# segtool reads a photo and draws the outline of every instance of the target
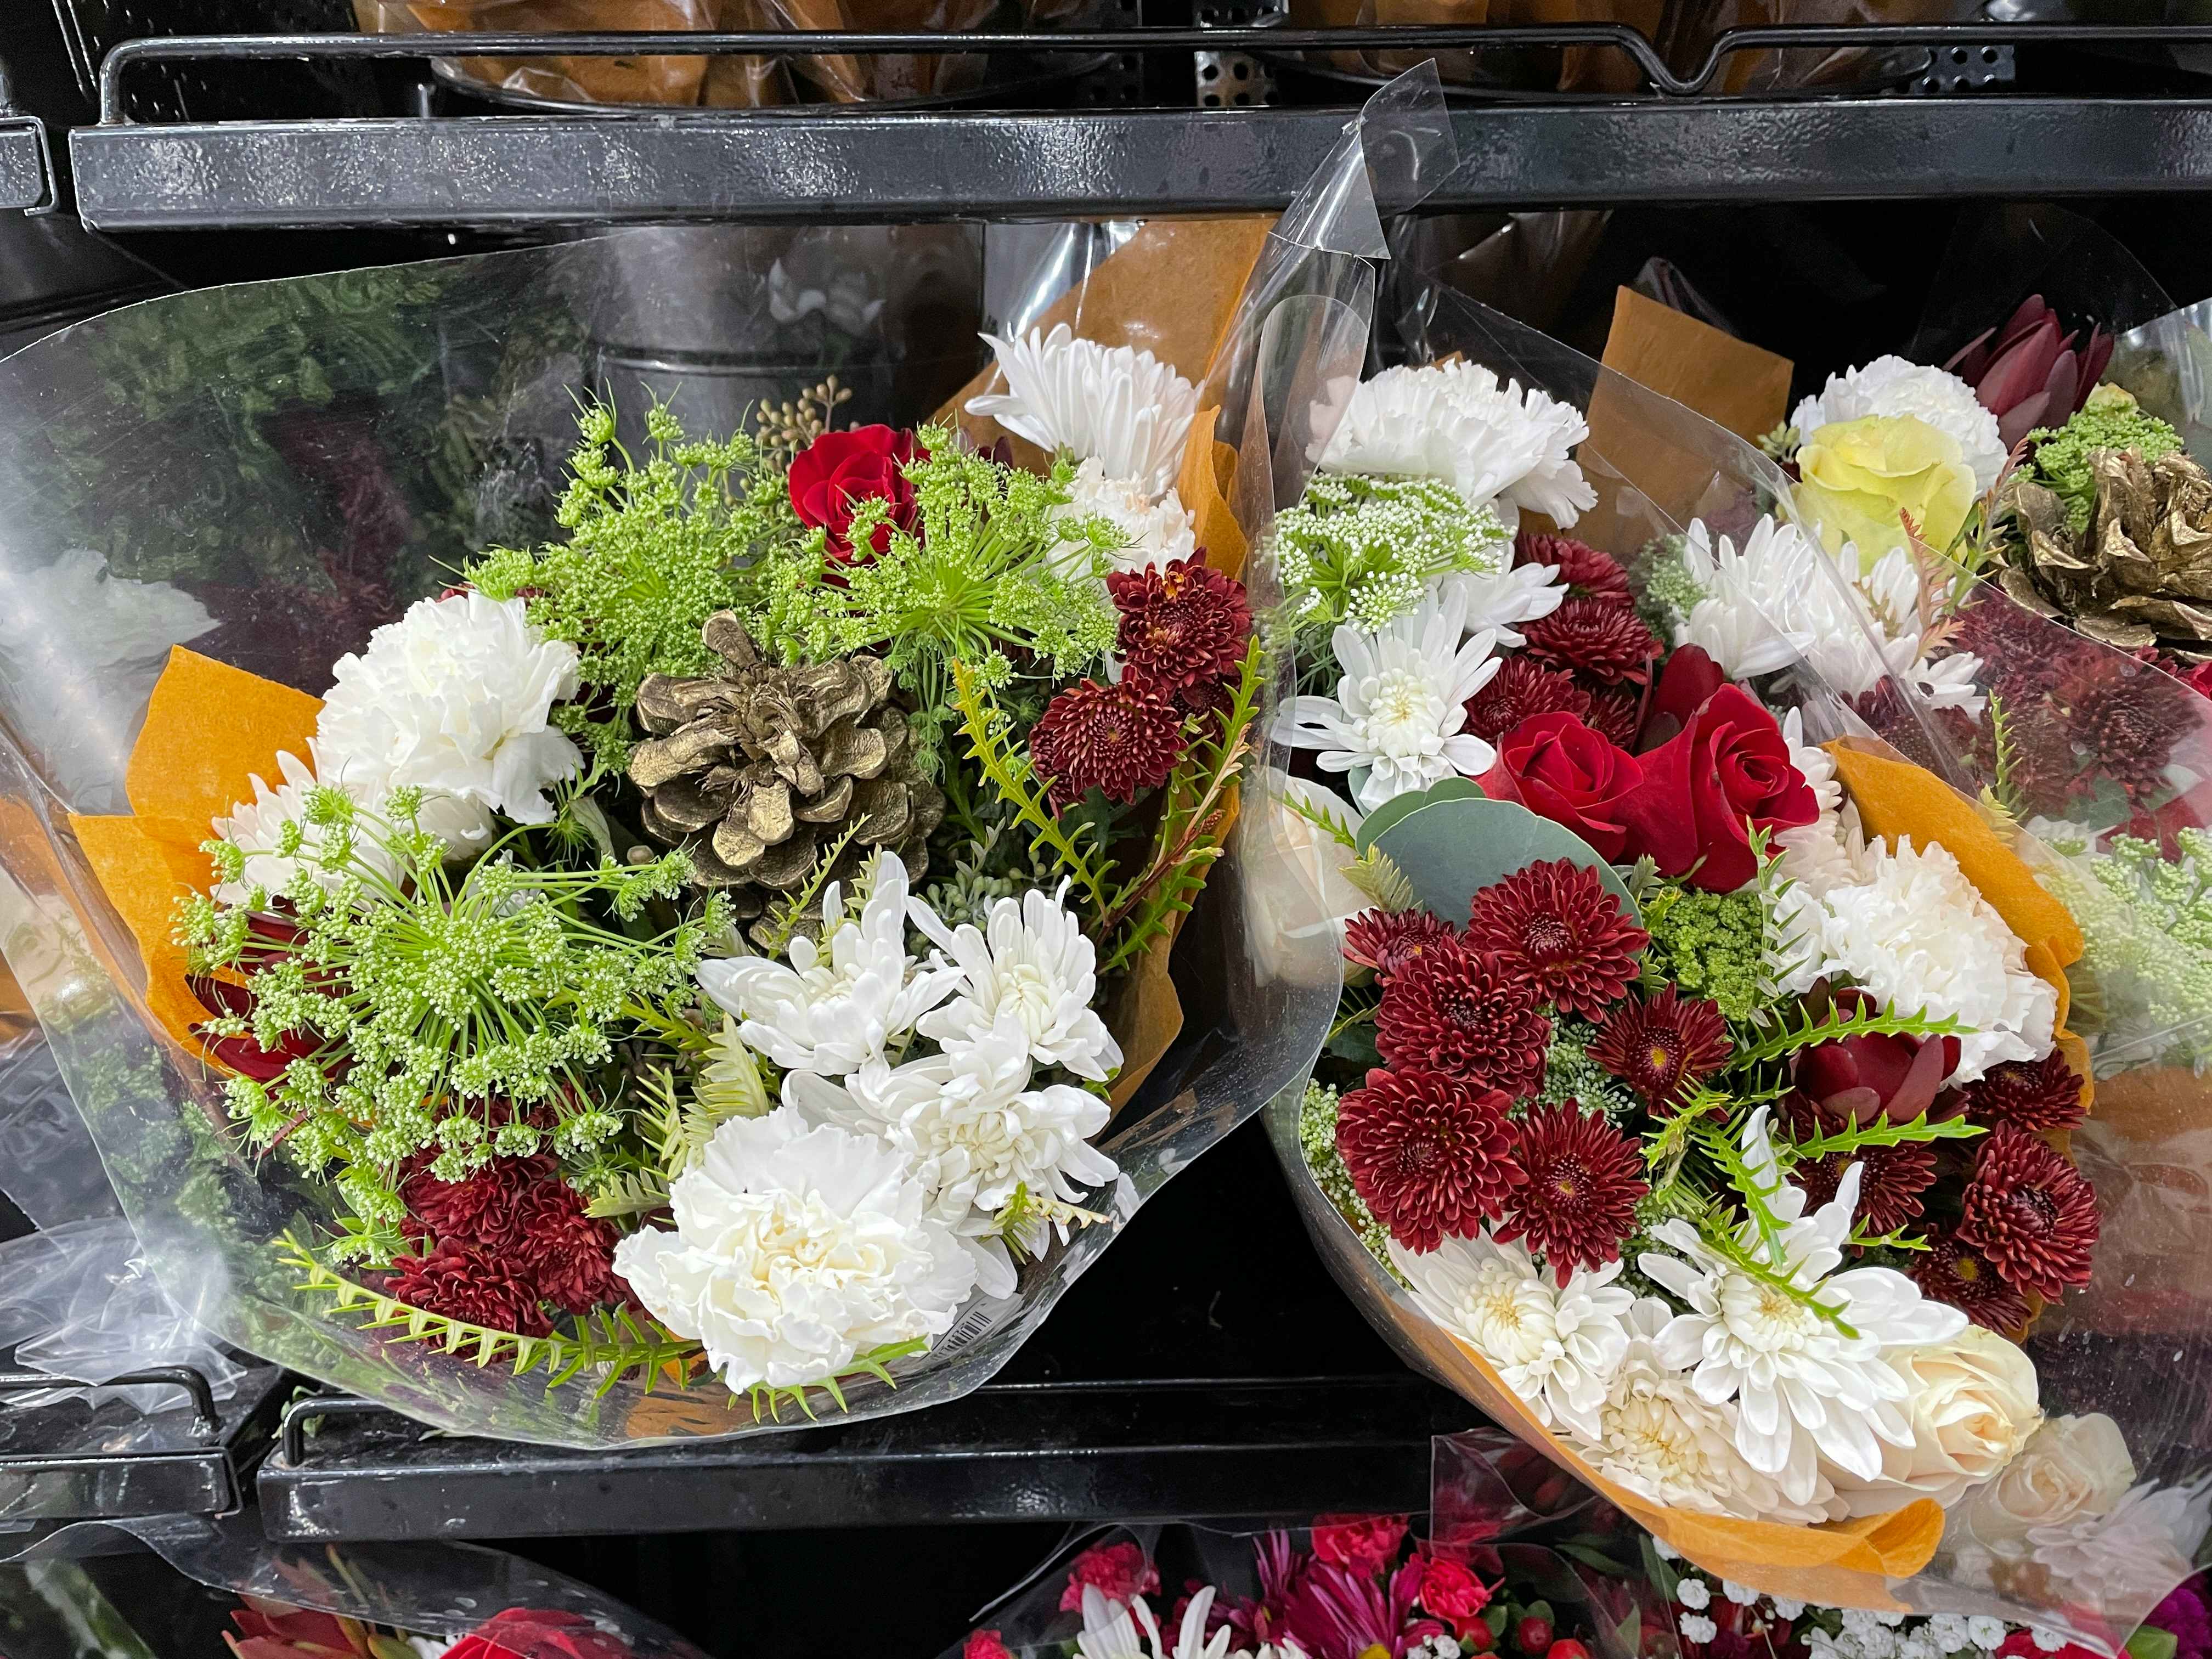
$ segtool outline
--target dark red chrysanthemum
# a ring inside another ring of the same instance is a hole
[[[1908,1142],[1892,1146],[1867,1147],[1851,1153],[1832,1153],[1818,1158],[1802,1158],[1790,1166],[1790,1179],[1806,1192],[1808,1209],[1822,1207],[1835,1199],[1843,1176],[1852,1164],[1860,1165],[1860,1184],[1853,1218],[1876,1234],[1892,1233],[1922,1216],[1923,1196],[1938,1175],[1936,1149],[1924,1143]],[[1782,1114],[1792,1133],[1802,1140],[1823,1133],[1820,1107],[1801,1093],[1784,1097]]]
[[[1370,908],[1346,923],[1344,953],[1347,960],[1373,970],[1385,982],[1407,963],[1455,935],[1449,925],[1431,912],[1417,908],[1395,913]]]
[[[1644,716],[1644,699],[1641,687],[1627,685],[1592,690],[1590,694],[1589,712],[1583,716],[1586,724],[1620,748],[1633,751]]]
[[[1466,1079],[1428,1070],[1377,1070],[1369,1072],[1364,1087],[1344,1096],[1339,1108],[1337,1147],[1356,1189],[1377,1220],[1399,1241],[1416,1252],[1436,1249],[1445,1237],[1468,1237],[1503,1214],[1509,1197],[1523,1176],[1513,1156],[1513,1132],[1505,1115],[1510,1103],[1507,1095]]]
[[[1958,1237],[1976,1249],[2008,1284],[2055,1300],[2069,1287],[2087,1283],[2100,1225],[2093,1187],[2065,1158],[2034,1134],[2008,1125],[1999,1125],[1983,1139],[1963,1200]]]
[[[557,1166],[550,1157],[495,1158],[481,1170],[460,1182],[447,1183],[428,1172],[429,1154],[415,1157],[404,1171],[399,1191],[410,1213],[402,1224],[404,1235],[418,1247],[425,1237],[441,1242],[450,1240],[505,1250],[512,1248],[518,1238],[518,1202],[533,1185],[553,1176]]]
[[[1516,537],[1514,566],[1545,565],[1555,568],[1557,580],[1568,587],[1570,598],[1595,599],[1621,606],[1633,607],[1633,596],[1626,570],[1612,556],[1573,538],[1524,530]]]
[[[1952,1232],[1929,1233],[1927,1251],[1915,1253],[1909,1273],[1924,1295],[1963,1310],[1973,1322],[2004,1335],[2017,1331],[2030,1316],[2026,1297],[2002,1278],[1986,1258]]]
[[[1424,951],[1394,973],[1384,988],[1376,1019],[1377,1050],[1389,1065],[1423,1067],[1455,1077],[1475,1079],[1517,1099],[1533,1092],[1544,1073],[1551,1023],[1538,1012],[1540,995],[1532,980],[1494,957],[1455,937]]]
[[[2094,775],[2112,777],[2132,793],[2161,787],[2177,740],[2192,726],[2194,695],[2169,676],[2154,667],[2110,653],[2068,672],[2051,690],[2051,700],[2063,714],[2067,735],[2090,758],[2089,768]]]
[[[1075,804],[1094,787],[1110,800],[1127,805],[1140,792],[1165,783],[1185,745],[1182,715],[1164,691],[1138,673],[1127,672],[1118,683],[1103,684],[1088,678],[1054,696],[1030,731],[1030,757],[1037,771],[1052,780],[1050,796],[1056,811]]]
[[[1986,1125],[2006,1123],[2036,1133],[2072,1128],[2086,1119],[2081,1079],[2073,1070],[2063,1054],[2055,1050],[2039,1060],[2007,1062],[1992,1067],[1979,1079],[1962,1089],[1966,1112],[1974,1121]]]
[[[533,1336],[544,1336],[551,1331],[536,1286],[509,1254],[490,1248],[447,1238],[426,1256],[395,1257],[385,1288],[386,1294],[412,1307],[489,1329]]]
[[[1671,1112],[1691,1090],[1725,1064],[1731,1051],[1725,1019],[1716,1004],[1703,999],[1681,997],[1671,984],[1647,1000],[1632,1000],[1618,1005],[1607,1014],[1588,1050],[1590,1058],[1632,1088],[1655,1110]]]
[[[1509,1224],[1495,1234],[1501,1243],[1525,1239],[1531,1249],[1541,1254],[1563,1287],[1577,1267],[1597,1267],[1619,1258],[1621,1241],[1635,1231],[1637,1203],[1648,1193],[1640,1151],[1600,1113],[1585,1113],[1577,1101],[1532,1109],[1516,1126],[1515,1157],[1525,1176],[1509,1200]]]
[[[1570,599],[1548,616],[1518,625],[1525,641],[1524,652],[1541,663],[1583,674],[1607,684],[1647,683],[1651,662],[1660,651],[1658,639],[1632,610],[1597,599]]]
[[[1127,663],[1191,707],[1210,704],[1220,683],[1239,673],[1251,630],[1251,614],[1243,585],[1194,556],[1133,572],[1115,573],[1106,578],[1109,595],[1121,613],[1116,646]]]
[[[1492,743],[1530,718],[1547,713],[1565,713],[1581,717],[1589,714],[1592,695],[1565,674],[1517,654],[1505,658],[1489,682],[1465,703],[1468,731]]]
[[[1563,1010],[1595,1019],[1624,994],[1638,975],[1638,955],[1650,943],[1648,933],[1626,918],[1618,900],[1593,870],[1565,859],[1531,864],[1474,896],[1468,939],[1477,949],[1492,952],[1534,981],[1540,994]]]
[[[604,1304],[624,1299],[625,1287],[614,1273],[612,1255],[617,1235],[611,1223],[587,1216],[583,1198],[558,1178],[537,1182],[522,1194],[517,1205],[517,1242],[514,1255],[520,1267],[531,1277],[543,1297],[570,1314],[582,1314]]]

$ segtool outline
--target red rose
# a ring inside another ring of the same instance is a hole
[[[793,460],[788,475],[788,492],[794,512],[804,524],[825,530],[827,548],[832,558],[849,562],[856,557],[848,536],[856,507],[863,500],[878,499],[888,502],[887,521],[876,528],[870,540],[874,555],[888,550],[891,523],[911,533],[919,520],[913,486],[901,471],[906,463],[928,457],[910,433],[879,424],[823,433]]]
[[[1692,645],[1678,648],[1670,657],[1650,702],[1638,739],[1638,750],[1649,751],[1672,738],[1686,726],[1691,718],[1727,681],[1720,668],[1703,648]]]
[[[1481,1613],[1491,1599],[1491,1589],[1464,1565],[1448,1558],[1432,1557],[1428,1560],[1419,1591],[1419,1605],[1429,1613],[1455,1621],[1468,1620]]]
[[[588,1619],[567,1612],[516,1608],[501,1611],[447,1650],[447,1659],[499,1659],[499,1656],[513,1656],[513,1659],[631,1659],[631,1651],[623,1642],[602,1631]]]
[[[1619,811],[1628,830],[1625,850],[1630,857],[1650,855],[1662,875],[1688,878],[1692,886],[1713,892],[1733,892],[1753,879],[1758,867],[1748,840],[1752,830],[1770,831],[1814,823],[1819,815],[1814,792],[1790,760],[1788,747],[1775,718],[1740,687],[1730,684],[1711,696],[1676,737],[1640,758],[1644,781],[1620,803]]]
[[[1158,1593],[1161,1584],[1156,1565],[1146,1558],[1140,1547],[1132,1540],[1093,1547],[1080,1553],[1073,1563],[1058,1606],[1060,1611],[1081,1611],[1085,1586],[1096,1586],[1107,1600],[1127,1604],[1135,1595]]]
[[[1325,1515],[1316,1517],[1311,1530],[1312,1552],[1321,1560],[1362,1573],[1380,1573],[1393,1562],[1408,1527],[1403,1516],[1357,1515]]]
[[[1620,811],[1623,800],[1643,784],[1644,773],[1638,760],[1571,714],[1555,713],[1532,716],[1499,740],[1496,764],[1476,781],[1491,798],[1514,801],[1580,836],[1608,862],[1619,857],[1628,830]]]

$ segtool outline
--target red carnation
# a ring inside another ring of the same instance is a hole
[[[1490,798],[1512,801],[1581,836],[1601,858],[1618,858],[1629,833],[1620,810],[1621,802],[1643,783],[1643,772],[1636,759],[1572,714],[1559,713],[1534,716],[1506,735],[1497,745],[1495,763],[1476,781]]]
[[[1658,639],[1632,610],[1599,599],[1569,599],[1550,615],[1520,624],[1525,653],[1541,663],[1584,674],[1605,684],[1647,683],[1651,661],[1661,651]]]
[[[1608,1012],[1587,1051],[1592,1060],[1629,1086],[1655,1110],[1669,1114],[1691,1091],[1725,1065],[1732,1051],[1725,1021],[1717,1006],[1707,1000],[1681,997],[1671,984],[1649,1000],[1624,1001]]]
[[[1112,684],[1087,679],[1055,695],[1030,732],[1030,757],[1036,771],[1052,780],[1050,799],[1056,811],[1078,803],[1094,787],[1111,801],[1128,805],[1140,791],[1165,784],[1185,747],[1182,717],[1165,692],[1142,676],[1131,672]]]
[[[1951,1232],[1931,1232],[1927,1237],[1928,1250],[1915,1253],[1908,1272],[1924,1295],[1964,1310],[1973,1322],[2007,1336],[2026,1324],[2030,1310],[2024,1296],[2004,1280],[1984,1256]]]
[[[1239,674],[1252,627],[1244,586],[1194,556],[1137,571],[1109,574],[1106,586],[1121,615],[1116,645],[1128,665],[1189,707],[1210,706],[1221,683]]]
[[[1776,718],[1740,687],[1730,684],[1711,695],[1676,737],[1640,757],[1644,783],[1623,799],[1620,811],[1628,828],[1627,854],[1652,856],[1662,875],[1687,878],[1691,884],[1710,892],[1734,892],[1754,878],[1758,865],[1750,849],[1751,830],[1771,831],[1815,822],[1819,810],[1812,790],[1792,762]]]
[[[1006,1645],[1001,1631],[994,1629],[973,1631],[963,1643],[961,1659],[1013,1659],[1010,1650]]]
[[[1525,1177],[1509,1201],[1509,1224],[1495,1233],[1502,1243],[1526,1238],[1530,1248],[1541,1254],[1563,1288],[1577,1267],[1596,1267],[1619,1258],[1620,1242],[1635,1231],[1637,1203],[1648,1193],[1640,1150],[1599,1113],[1586,1113],[1573,1099],[1530,1110],[1517,1123],[1514,1153]]]
[[[1393,974],[1384,988],[1376,1016],[1376,1047],[1387,1064],[1419,1066],[1486,1084],[1516,1099],[1532,1093],[1543,1076],[1551,1023],[1537,1012],[1539,999],[1534,982],[1499,959],[1455,938],[1424,951]]]
[[[610,1222],[586,1215],[583,1198],[558,1178],[538,1182],[522,1194],[517,1204],[516,1261],[533,1279],[543,1297],[569,1314],[582,1314],[604,1304],[625,1299],[626,1288],[615,1273],[611,1257],[617,1234]]]
[[[541,1306],[538,1290],[511,1257],[495,1249],[450,1239],[441,1242],[428,1256],[402,1255],[394,1259],[385,1288],[387,1294],[407,1305],[485,1328],[532,1336],[546,1336],[552,1328]]]
[[[2052,1300],[2088,1280],[2100,1224],[2093,1187],[2066,1159],[2032,1133],[2002,1124],[1984,1137],[1975,1162],[1973,1179],[1965,1190],[1957,1237],[1979,1252],[2008,1283]]]
[[[908,432],[878,424],[824,433],[794,458],[788,471],[788,493],[793,510],[803,524],[824,530],[826,548],[832,559],[850,563],[857,556],[849,541],[849,529],[859,503],[872,498],[887,502],[886,520],[873,531],[870,544],[874,556],[888,550],[892,525],[914,534],[920,518],[914,489],[902,468],[929,455]]]
[[[1504,659],[1490,680],[1466,702],[1466,730],[1492,743],[1536,715],[1557,713],[1584,717],[1591,708],[1591,694],[1563,672],[1544,666],[1519,653]]]
[[[1648,933],[1626,919],[1618,897],[1607,890],[1595,871],[1564,859],[1528,866],[1474,896],[1468,939],[1475,948],[1492,953],[1533,981],[1540,993],[1562,1010],[1597,1019],[1638,977],[1638,955],[1650,944]]]
[[[1961,1090],[1966,1112],[1973,1121],[1990,1126],[2006,1122],[2023,1130],[2041,1133],[2072,1128],[2083,1121],[2087,1112],[2082,1098],[2083,1084],[2063,1053],[2055,1050],[2039,1060],[2008,1062],[1992,1066],[1982,1078]]]
[[[581,1614],[559,1610],[513,1607],[497,1613],[447,1650],[447,1659],[635,1659],[631,1650],[618,1638],[605,1632]]]
[[[1352,918],[1346,925],[1344,954],[1349,961],[1373,970],[1384,982],[1412,959],[1455,936],[1450,926],[1432,913],[1417,908],[1395,913],[1370,908]]]
[[[1396,1515],[1352,1514],[1327,1514],[1315,1516],[1311,1530],[1312,1552],[1318,1559],[1364,1575],[1375,1576],[1392,1565],[1407,1530],[1407,1517]]]
[[[1157,1567],[1136,1542],[1126,1540],[1085,1548],[1073,1561],[1058,1606],[1060,1611],[1080,1611],[1085,1585],[1097,1587],[1106,1599],[1127,1604],[1135,1595],[1158,1593],[1161,1583]]]
[[[1516,536],[1513,562],[1515,568],[1535,565],[1553,567],[1556,582],[1567,586],[1571,599],[1589,599],[1632,609],[1633,596],[1626,570],[1611,555],[1571,538],[1524,530]]]
[[[1435,1616],[1458,1623],[1479,1616],[1492,1599],[1492,1589],[1461,1563],[1443,1555],[1427,1558],[1419,1592],[1420,1607]]]
[[[1513,1157],[1513,1133],[1506,1117],[1509,1097],[1474,1082],[1426,1070],[1391,1071],[1370,1069],[1364,1087],[1343,1097],[1338,1114],[1337,1147],[1358,1194],[1391,1235],[1415,1252],[1436,1249],[1446,1236],[1465,1238],[1500,1217],[1522,1174]]]

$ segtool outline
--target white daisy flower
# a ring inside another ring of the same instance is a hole
[[[1332,636],[1334,653],[1344,672],[1335,696],[1299,696],[1279,715],[1274,734],[1289,745],[1321,750],[1318,764],[1323,772],[1362,772],[1352,793],[1362,811],[1371,811],[1398,794],[1419,790],[1451,775],[1476,775],[1491,767],[1496,753],[1489,744],[1466,731],[1465,702],[1492,678],[1503,664],[1492,654],[1497,635],[1487,629],[1463,641],[1465,596],[1456,593],[1425,600],[1416,610],[1372,635],[1340,625]]]
[[[962,972],[960,989],[951,1001],[921,1017],[915,1028],[953,1054],[1011,1013],[1026,1040],[1028,1058],[1040,1065],[1056,1065],[1093,1081],[1105,1081],[1121,1063],[1118,1045],[1091,1005],[1097,994],[1095,946],[1064,901],[1068,884],[1064,879],[1057,896],[1034,888],[1019,897],[1000,898],[991,906],[982,930],[968,924],[950,930],[928,906],[915,900],[908,904],[909,919]]]
[[[1652,1229],[1653,1238],[1680,1254],[1645,1252],[1638,1263],[1644,1274],[1687,1308],[1661,1331],[1656,1346],[1663,1362],[1694,1371],[1692,1384],[1700,1399],[1736,1404],[1735,1446],[1753,1468],[1775,1478],[1789,1500],[1809,1504],[1818,1492],[1821,1455],[1866,1481],[1881,1474],[1882,1443],[1910,1444],[1913,1430],[1901,1408],[1907,1384],[1882,1358],[1887,1349],[1948,1340],[1964,1328],[1963,1312],[1923,1298],[1912,1279],[1887,1268],[1856,1268],[1839,1273],[1861,1183],[1857,1164],[1847,1169],[1832,1202],[1808,1217],[1804,1191],[1782,1179],[1769,1136],[1767,1108],[1759,1108],[1744,1130],[1743,1153],[1753,1180],[1771,1194],[1765,1200],[1778,1226],[1771,1239],[1750,1218],[1738,1231],[1737,1245],[1796,1295],[1745,1272],[1707,1246],[1692,1224],[1674,1218]]]
[[[760,955],[709,960],[698,966],[697,980],[715,1004],[738,1018],[740,1039],[779,1066],[833,1076],[853,1071],[907,1040],[921,1018],[955,992],[963,975],[935,958],[919,964],[907,956],[904,943],[908,903],[907,872],[896,854],[884,853],[871,862],[860,918],[846,920],[842,883],[830,883],[823,899],[825,946],[800,935],[790,942],[788,964]]]
[[[1802,400],[1791,419],[1802,442],[1825,425],[1871,416],[1917,417],[1955,439],[1974,472],[1978,491],[1985,493],[1995,486],[2008,455],[1996,416],[1981,404],[1972,387],[1954,374],[1892,355],[1881,356],[1862,367],[1830,378],[1820,395]]]
[[[1155,501],[1170,490],[1179,472],[1198,397],[1193,384],[1148,351],[1103,345],[1076,337],[1065,323],[1041,336],[1036,330],[1015,339],[981,336],[995,352],[1006,391],[976,396],[965,405],[968,413],[988,418],[1048,452],[1067,450],[1079,460],[1097,460],[1106,478],[1132,481]]]
[[[1206,1586],[1192,1595],[1171,1647],[1144,1597],[1138,1595],[1127,1604],[1108,1599],[1096,1585],[1083,1586],[1083,1629],[1074,1639],[1077,1659],[1225,1659],[1235,1631],[1225,1624],[1208,1639],[1204,1632],[1216,1594],[1216,1587]]]

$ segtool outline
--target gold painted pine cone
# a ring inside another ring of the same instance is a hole
[[[757,917],[773,896],[804,885],[822,848],[859,823],[836,872],[848,879],[878,848],[896,850],[917,878],[926,867],[926,841],[945,814],[944,796],[915,764],[907,713],[893,700],[890,672],[879,658],[860,656],[791,668],[763,659],[733,612],[710,617],[702,632],[705,641],[728,665],[721,674],[697,678],[652,675],[639,688],[635,709],[649,738],[633,749],[628,775],[643,794],[642,825],[655,839],[690,849],[699,884],[728,890],[740,918]]]

